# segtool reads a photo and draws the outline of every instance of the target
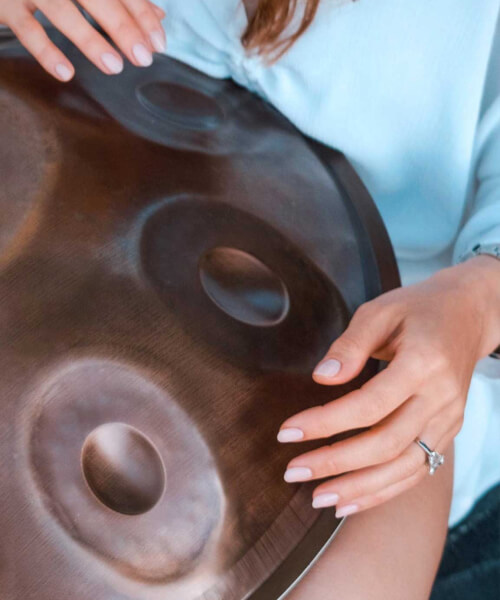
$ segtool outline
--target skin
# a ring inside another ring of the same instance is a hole
[[[359,512],[378,505],[411,488],[428,476],[425,452],[413,441],[418,437],[432,449],[442,453],[461,429],[468,389],[476,362],[493,351],[500,342],[500,261],[490,256],[481,256],[443,270],[421,283],[389,292],[361,306],[345,331],[333,344],[312,375],[317,384],[334,386],[350,380],[360,372],[370,356],[387,361],[389,366],[359,389],[329,403],[306,410],[285,420],[278,438],[284,441],[292,434],[304,440],[328,438],[341,432],[366,428],[355,436],[300,455],[289,463],[285,477],[288,481],[326,479],[313,491],[314,505],[336,505],[338,517]],[[322,372],[324,364],[339,368],[338,373],[330,376]]]
[[[452,493],[453,475],[453,442],[445,453],[446,461],[439,471],[439,476],[424,478],[420,484],[371,509],[349,517],[345,520],[333,543],[325,551],[309,572],[286,597],[287,600],[425,600],[429,598],[442,554],[448,529],[448,517]]]
[[[165,16],[164,11],[148,0],[81,0],[77,5],[70,0],[0,0],[0,23],[10,27],[29,52],[33,55],[46,71],[61,81],[68,81],[74,76],[74,67],[64,54],[49,40],[43,28],[34,17],[33,13],[38,10],[58,29],[76,45],[100,70],[109,75],[118,74],[123,68],[122,52],[134,66],[149,66],[152,62],[153,51],[163,52],[166,42],[165,34],[161,21]],[[79,8],[87,11],[109,36],[121,52],[117,51],[83,16]]]
[[[306,439],[327,437],[339,431],[366,426],[367,432],[293,459],[288,467],[312,466],[314,477],[337,475],[316,487],[314,499],[324,493],[338,495],[337,510],[347,507],[350,514],[335,539],[309,571],[287,596],[288,600],[427,600],[430,596],[446,540],[453,485],[454,437],[461,426],[467,391],[476,361],[491,352],[500,341],[500,261],[491,257],[481,256],[437,273],[420,284],[391,292],[361,307],[348,328],[332,345],[324,360],[339,360],[341,368],[335,377],[313,376],[319,385],[335,385],[350,379],[359,372],[369,356],[389,360],[389,367],[360,389],[329,404],[296,415],[285,422],[282,428],[302,428]],[[433,477],[429,476],[423,451],[412,441],[416,435],[445,455],[445,463]]]

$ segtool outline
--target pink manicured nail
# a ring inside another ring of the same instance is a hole
[[[308,468],[304,467],[294,467],[287,469],[284,475],[285,482],[290,482],[309,481],[312,477],[312,470]]]
[[[138,43],[133,46],[132,51],[135,58],[139,65],[146,67],[151,65],[153,61],[152,54],[143,44]]]
[[[321,508],[333,506],[337,503],[339,499],[339,495],[334,493],[323,493],[313,498],[312,504],[313,508]]]
[[[325,377],[332,377],[336,376],[339,372],[341,368],[341,364],[338,360],[334,359],[328,359],[323,362],[319,364],[316,368],[314,372],[315,375],[319,375]]]
[[[71,69],[70,69],[65,65],[61,63],[60,63],[55,66],[55,71],[57,75],[61,80],[65,81],[69,81],[71,78],[73,74]]]
[[[334,515],[338,518],[346,516],[354,513],[358,511],[360,506],[353,504],[349,505],[346,505],[336,510],[336,515]]]
[[[155,50],[160,53],[164,52],[166,49],[166,45],[164,36],[161,32],[157,31],[150,33],[150,36],[151,42]]]
[[[101,60],[103,64],[108,71],[113,74],[119,74],[123,69],[123,62],[117,57],[111,53],[103,53],[101,56]]]
[[[304,439],[304,433],[301,429],[295,428],[284,428],[279,432],[277,437],[278,441],[284,443],[298,441]]]

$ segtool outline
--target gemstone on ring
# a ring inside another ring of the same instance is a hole
[[[429,467],[429,474],[433,475],[437,469],[439,467],[444,464],[445,457],[443,455],[436,451],[431,450],[426,444],[417,438],[415,441],[427,454],[427,463]]]

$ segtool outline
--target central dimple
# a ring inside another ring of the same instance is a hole
[[[262,327],[275,325],[281,322],[287,315],[289,308],[289,299],[288,292],[282,280],[268,267],[254,256],[238,249],[226,247],[216,247],[204,254],[199,262],[199,272],[202,285],[205,291],[212,301],[222,310],[232,317],[244,323]]]
[[[98,427],[89,434],[84,443],[82,450],[82,470],[87,483],[96,498],[109,508],[117,512],[128,515],[136,515],[144,513],[152,509],[162,497],[166,482],[166,475],[162,460],[154,445],[146,436],[136,429],[123,423],[108,423]]]

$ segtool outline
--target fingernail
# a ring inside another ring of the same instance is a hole
[[[294,467],[286,470],[285,475],[284,473],[284,478],[286,482],[290,482],[306,481],[312,478],[312,470],[308,468],[304,467]]]
[[[335,517],[339,518],[352,514],[358,511],[359,508],[358,505],[352,504],[350,505],[346,505],[337,509]]]
[[[313,498],[312,504],[313,508],[320,508],[333,506],[337,503],[339,499],[339,495],[334,493],[323,493]]]
[[[283,443],[290,442],[298,441],[304,439],[304,433],[301,429],[295,428],[286,428],[279,431],[279,432],[277,437],[278,441]]]
[[[326,377],[332,377],[336,376],[339,372],[341,368],[341,364],[338,360],[334,359],[327,359],[316,367],[314,374]]]
[[[55,71],[57,75],[61,80],[65,81],[69,81],[71,78],[73,74],[72,70],[68,68],[65,64],[60,63],[55,66]]]
[[[146,67],[151,65],[153,61],[152,54],[142,43],[138,43],[133,46],[132,51],[135,58],[138,63],[142,66]]]
[[[162,33],[157,31],[150,33],[150,36],[151,42],[155,50],[160,53],[164,52],[166,49],[166,45],[164,37]]]
[[[116,74],[120,73],[123,69],[123,61],[113,54],[111,53],[103,53],[101,56],[101,60],[106,69],[112,74]]]

